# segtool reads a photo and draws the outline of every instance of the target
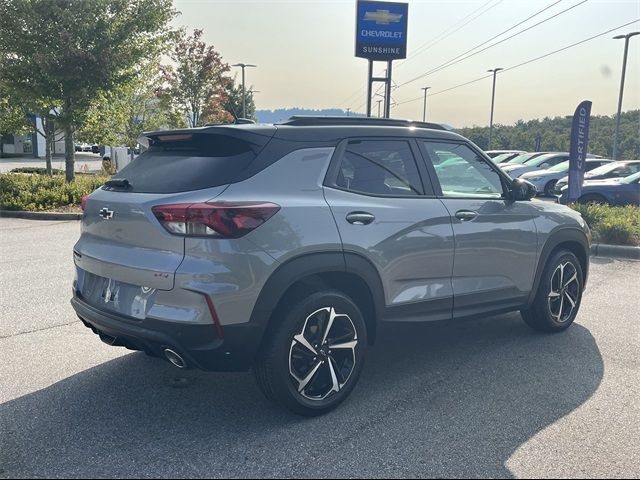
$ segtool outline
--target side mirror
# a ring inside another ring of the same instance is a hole
[[[510,193],[510,199],[514,201],[526,201],[531,199],[536,196],[537,192],[536,186],[529,182],[519,178],[515,178],[511,184]]]

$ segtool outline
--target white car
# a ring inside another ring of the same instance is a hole
[[[640,169],[640,160],[622,160],[624,161],[607,162],[600,167],[587,172],[585,175],[584,180],[604,180],[612,178],[623,178],[638,172]],[[562,188],[568,185],[568,177],[565,176],[556,183],[554,194],[559,195],[562,193]]]
[[[567,174],[569,167],[569,161],[567,160],[548,169],[533,171],[522,174],[520,178],[534,184],[540,194],[547,196],[553,196],[555,192],[557,182]],[[588,172],[601,166],[612,162],[611,160],[601,159],[588,159],[586,162],[586,171]]]
[[[538,156],[530,160],[523,164],[515,164],[511,165],[507,163],[503,168],[502,166],[503,171],[513,178],[517,178],[526,173],[535,171],[548,169],[557,165],[569,159],[569,153],[550,153]]]

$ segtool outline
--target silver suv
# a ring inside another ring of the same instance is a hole
[[[265,396],[302,415],[319,415],[339,405],[353,389],[362,370],[367,346],[375,342],[381,322],[443,321],[518,310],[531,328],[556,333],[569,327],[577,315],[588,273],[590,232],[580,215],[561,205],[531,200],[536,188],[522,180],[512,180],[470,141],[437,125],[378,119],[294,117],[278,125],[222,125],[146,134],[148,149],[85,200],[81,237],[73,249],[76,272],[72,304],[81,320],[105,342],[166,359],[177,367],[217,371],[253,371]]]

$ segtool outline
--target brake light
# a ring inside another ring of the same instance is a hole
[[[89,195],[83,195],[81,199],[81,208],[83,212],[85,211]]]
[[[152,212],[165,229],[173,234],[187,236],[199,236],[223,238],[240,238],[261,225],[279,211],[280,205],[268,202],[212,202],[210,203],[178,204],[162,205],[152,207]]]

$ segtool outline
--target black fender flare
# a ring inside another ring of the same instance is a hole
[[[583,266],[584,285],[586,285],[589,269],[590,241],[587,235],[582,229],[570,227],[561,227],[552,231],[549,235],[543,247],[539,257],[532,289],[529,296],[528,301],[529,306],[533,303],[539,287],[543,271],[552,252],[559,246],[565,243],[571,243],[579,245],[581,252],[584,256],[585,261]]]
[[[282,297],[292,285],[306,277],[322,273],[339,272],[350,273],[362,279],[369,288],[374,305],[374,314],[376,323],[381,317],[384,307],[384,293],[381,279],[378,272],[372,263],[361,255],[349,252],[337,251],[333,252],[322,252],[302,254],[286,261],[272,273],[263,286],[252,311],[250,323],[261,326],[265,330],[272,313]]]

